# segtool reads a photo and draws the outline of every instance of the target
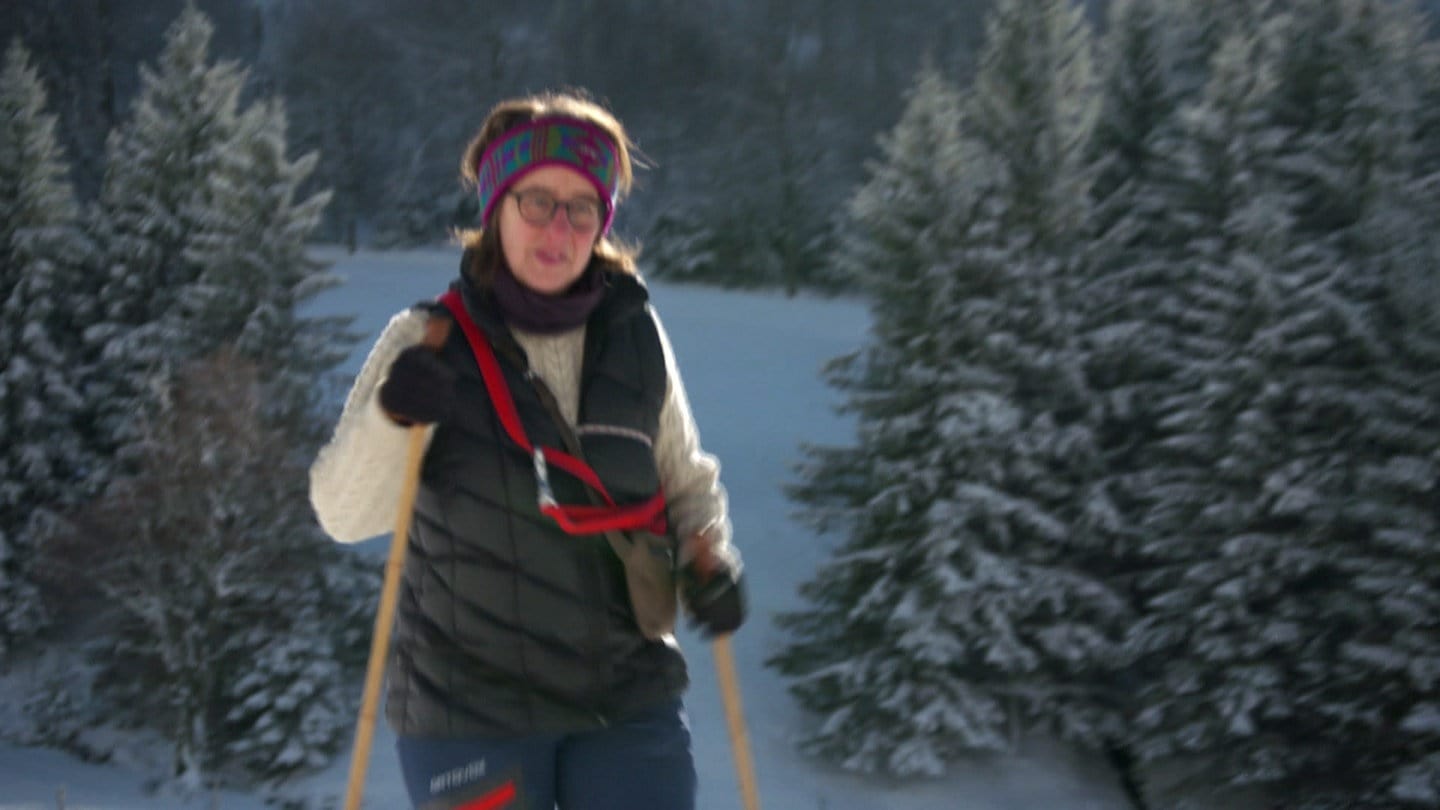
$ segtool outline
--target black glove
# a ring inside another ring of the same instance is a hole
[[[403,350],[396,358],[378,392],[379,405],[396,421],[402,424],[435,423],[450,420],[457,405],[456,383],[457,373],[442,360],[435,350],[423,345],[416,345]]]
[[[693,626],[706,639],[735,632],[743,623],[746,615],[746,601],[743,578],[728,571],[715,572],[702,582],[691,566],[686,566],[681,572],[681,590]]]

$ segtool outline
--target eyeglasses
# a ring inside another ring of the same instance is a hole
[[[586,234],[593,232],[599,227],[601,216],[601,204],[594,199],[582,198],[561,202],[548,192],[541,189],[530,189],[522,191],[511,192],[511,196],[516,198],[520,215],[527,222],[533,225],[546,226],[552,222],[558,208],[564,207],[566,213],[566,217],[572,229],[579,233]]]

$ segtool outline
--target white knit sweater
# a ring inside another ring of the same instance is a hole
[[[408,444],[407,429],[392,422],[378,405],[377,390],[398,352],[422,341],[427,314],[418,308],[396,313],[375,343],[350,391],[331,440],[321,450],[310,470],[310,497],[323,530],[339,542],[356,542],[394,530]],[[703,450],[669,340],[657,319],[669,379],[653,451],[674,532],[682,539],[704,533],[724,562],[739,567],[738,555],[730,545],[731,527],[717,460]],[[574,428],[579,406],[579,388],[585,331],[584,327],[550,336],[513,330],[532,367],[555,396],[563,416]]]

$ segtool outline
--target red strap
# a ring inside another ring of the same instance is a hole
[[[591,534],[609,531],[623,531],[642,528],[656,534],[664,534],[668,529],[664,514],[665,502],[663,493],[658,491],[650,500],[627,506],[602,507],[577,505],[563,506],[556,504],[542,506],[541,511],[550,516],[569,534]]]
[[[452,314],[470,344],[498,417],[511,440],[536,460],[538,484],[541,488],[541,511],[554,519],[569,534],[589,534],[619,530],[646,529],[658,535],[667,531],[663,490],[639,504],[618,506],[592,468],[582,460],[562,451],[547,447],[536,448],[529,441],[490,343],[470,317],[461,297],[455,290],[449,290],[438,299]],[[552,465],[580,479],[603,498],[607,506],[560,505],[550,496],[546,465]]]

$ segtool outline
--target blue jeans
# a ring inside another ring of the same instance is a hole
[[[588,732],[511,738],[468,737],[452,738],[401,736],[397,742],[400,763],[412,804],[419,810],[623,810],[695,810],[697,785],[688,721],[679,699],[627,716],[604,728]]]

